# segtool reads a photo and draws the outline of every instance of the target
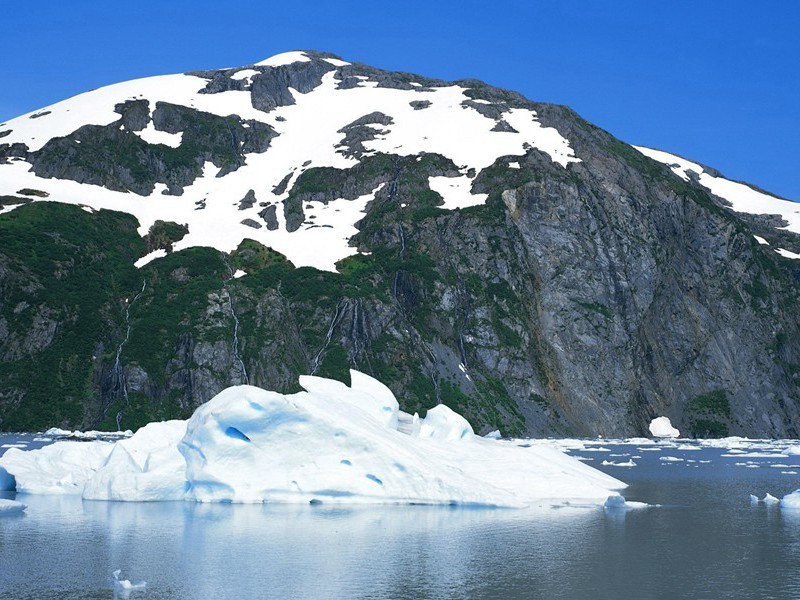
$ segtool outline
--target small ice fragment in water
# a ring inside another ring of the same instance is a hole
[[[649,426],[649,430],[654,437],[667,438],[678,438],[680,434],[679,430],[673,427],[669,418],[665,416],[661,416],[653,419]]]
[[[759,504],[759,500],[758,497],[752,494],[750,494],[750,502],[751,506],[753,506]]]
[[[660,461],[665,462],[683,462],[684,459],[676,457],[670,456],[664,456],[659,458]]]
[[[634,467],[638,465],[632,460],[617,462],[603,460],[601,464],[605,466],[628,467]]]
[[[20,502],[12,500],[0,498],[0,516],[23,513],[27,507],[26,505]]]
[[[501,434],[499,430],[495,430],[488,433],[484,436],[483,437],[487,439],[501,439]]]
[[[114,583],[114,597],[125,599],[130,597],[131,593],[138,591],[142,591],[146,589],[146,582],[143,581],[133,585],[129,580],[120,580],[119,577],[121,573],[120,569],[113,571]]]
[[[631,501],[627,501],[622,495],[613,495],[608,497],[604,504],[604,509],[609,510],[626,510],[646,508],[649,506],[647,503]]]
[[[764,498],[763,500],[764,504],[769,505],[775,505],[779,503],[779,499],[775,497],[768,493],[767,493]]]

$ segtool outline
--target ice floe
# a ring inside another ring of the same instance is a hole
[[[646,508],[652,506],[646,503],[626,500],[622,495],[615,495],[608,497],[604,504],[604,509],[614,511],[623,510],[621,511]]]
[[[353,370],[350,386],[324,378],[302,377],[299,382],[305,390],[288,396],[246,385],[228,388],[197,409],[189,420],[154,423],[140,429],[132,437],[112,443],[102,440],[83,442],[61,441],[37,450],[10,449],[0,459],[0,465],[15,477],[17,492],[49,494],[76,493],[93,500],[192,500],[202,502],[360,503],[465,504],[513,507],[559,504],[572,501],[599,506],[625,484],[548,445],[526,445],[476,436],[465,419],[442,404],[428,411],[424,419],[401,412],[392,392],[378,381]]]
[[[0,517],[15,514],[19,514],[25,511],[27,507],[26,505],[18,501],[0,498]]]

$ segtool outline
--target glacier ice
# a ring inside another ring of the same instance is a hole
[[[625,484],[547,445],[524,445],[476,436],[466,420],[443,404],[430,409],[424,418],[402,412],[392,392],[379,381],[352,370],[351,385],[318,377],[300,377],[302,392],[285,395],[246,385],[228,388],[197,409],[189,420],[152,423],[121,441],[60,442],[35,450],[10,449],[0,460],[0,465],[16,478],[18,493],[78,493],[91,500],[190,500],[202,502],[355,503],[467,504],[512,507],[552,504],[575,500],[601,505]]]
[[[653,419],[650,423],[649,430],[654,437],[669,438],[678,438],[680,434],[679,430],[673,427],[669,418],[665,416],[660,416]]]
[[[0,498],[0,516],[3,516],[21,513],[25,511],[27,507],[26,505],[20,502],[13,500],[8,499]]]
[[[614,511],[619,510],[631,510],[635,509],[648,508],[650,505],[646,503],[626,500],[627,499],[620,495],[613,495],[608,497],[603,505],[605,509]]]
[[[780,501],[780,508],[796,509],[800,509],[800,489],[799,489],[783,497]]]

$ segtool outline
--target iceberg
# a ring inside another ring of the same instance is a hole
[[[680,434],[679,430],[673,427],[669,418],[665,416],[659,416],[652,420],[649,425],[649,430],[654,437],[665,438],[678,438]]]
[[[646,503],[626,500],[622,495],[611,495],[606,500],[604,504],[604,509],[614,511],[620,511],[640,509],[652,506]]]
[[[23,513],[27,509],[26,505],[20,502],[8,499],[0,498],[0,517],[10,515]]]
[[[152,423],[120,441],[61,441],[37,450],[10,449],[0,459],[0,466],[15,478],[18,493],[80,493],[84,499],[130,501],[183,500],[202,502],[270,503],[355,503],[451,504],[514,507],[555,504],[576,501],[600,506],[626,484],[546,445],[525,445],[477,436],[466,419],[443,404],[428,410],[424,418],[402,412],[395,397],[385,385],[359,372],[351,370],[351,385],[319,377],[300,377],[301,393],[285,395],[246,385],[229,387],[197,409],[189,420]]]
[[[790,509],[800,510],[800,489],[799,489],[783,497],[780,501],[780,507]]]

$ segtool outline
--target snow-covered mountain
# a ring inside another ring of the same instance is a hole
[[[478,432],[603,435],[645,434],[652,418],[663,415],[689,435],[800,436],[800,244],[799,206],[667,152],[627,145],[563,106],[539,103],[475,80],[447,82],[412,74],[386,71],[318,52],[296,50],[247,66],[141,79],[104,87],[0,124],[0,429],[137,426],[150,420],[185,417],[230,384],[247,383],[284,392],[294,391],[299,375],[315,374],[346,381],[349,367],[384,381],[411,415],[443,402],[464,415]]]
[[[499,156],[522,156],[530,145],[544,151],[562,167],[577,160],[568,142],[553,128],[543,127],[532,110],[470,97],[468,87],[412,79],[388,84],[362,68],[329,56],[296,51],[284,53],[245,67],[210,72],[161,76],[130,81],[94,90],[4,123],[0,128],[4,144],[24,144],[31,153],[39,152],[54,138],[74,138],[74,144],[86,143],[73,134],[86,124],[112,128],[138,136],[145,144],[180,148],[185,132],[153,117],[159,103],[167,103],[222,117],[232,117],[246,129],[253,121],[265,125],[272,136],[266,145],[245,152],[242,140],[231,141],[242,162],[235,169],[206,160],[198,176],[182,188],[154,178],[143,194],[130,189],[111,189],[86,181],[49,177],[53,171],[33,168],[25,157],[13,157],[0,168],[0,194],[12,196],[25,189],[46,191],[48,200],[73,203],[93,209],[110,209],[131,213],[139,219],[142,236],[159,219],[188,225],[189,234],[175,245],[175,249],[207,245],[229,253],[245,238],[252,238],[285,254],[295,265],[334,270],[334,262],[356,252],[348,244],[375,191],[353,198],[333,200],[305,207],[303,224],[294,227],[287,223],[284,203],[300,174],[312,167],[350,168],[364,156],[385,153],[407,156],[436,153],[452,160],[458,170],[429,179],[430,187],[442,195],[447,210],[486,202],[486,194],[471,194],[470,186],[477,172],[492,165]],[[123,117],[125,103],[143,103],[142,117],[133,128]],[[295,89],[286,69],[299,67],[306,80]],[[164,251],[160,250],[139,261],[140,266]]]
[[[476,175],[503,156],[512,169],[530,147],[541,151],[563,168],[581,159],[561,132],[538,121],[536,110],[505,98],[483,98],[469,82],[451,84],[413,76],[393,76],[322,53],[294,51],[280,54],[246,67],[145,78],[99,88],[0,124],[0,141],[17,150],[7,151],[7,164],[0,164],[0,195],[8,196],[2,211],[12,210],[23,201],[40,199],[77,204],[92,210],[111,209],[132,214],[138,219],[143,236],[158,219],[187,225],[189,233],[174,245],[174,250],[206,245],[228,253],[249,237],[284,254],[296,265],[335,271],[335,262],[357,252],[350,242],[378,188],[356,197],[331,198],[301,207],[302,222],[292,222],[286,201],[302,172],[317,167],[351,168],[365,157],[380,153],[407,156],[438,154],[452,161],[456,169],[428,177],[429,188],[442,196],[444,210],[484,204],[488,195],[472,190]],[[197,142],[184,132],[193,125],[190,117],[177,124],[166,117],[159,102],[232,120],[239,132],[231,135],[228,149],[239,161],[232,166],[220,157],[193,155],[199,168],[179,184],[170,180],[169,172],[155,173],[141,181],[92,177],[79,163],[92,157],[80,144],[96,147],[109,141],[83,132],[86,125],[116,131],[118,141],[136,135],[143,146],[136,149],[136,168],[158,159],[159,155]],[[789,222],[788,230],[800,233],[800,212],[795,205],[703,171],[699,165],[660,151],[638,148],[643,154],[670,165],[685,180],[689,171],[697,172],[701,184],[742,212],[779,214]],[[258,123],[263,142],[248,145],[246,130]],[[158,248],[136,263],[141,266],[166,252]],[[782,249],[784,256],[798,256]]]

